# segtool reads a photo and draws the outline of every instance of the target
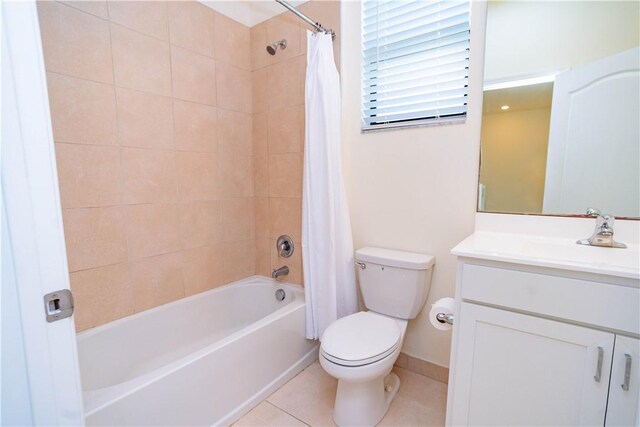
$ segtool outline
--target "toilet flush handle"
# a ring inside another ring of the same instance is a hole
[[[366,265],[365,263],[356,261],[355,264],[357,266],[361,269],[366,269]]]

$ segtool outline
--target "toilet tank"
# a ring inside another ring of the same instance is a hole
[[[356,258],[359,268],[357,268],[360,287],[365,306],[370,310],[382,314],[403,319],[413,319],[419,314],[427,298],[431,282],[432,268],[434,264],[434,257],[430,255],[381,248],[365,247],[356,251]]]

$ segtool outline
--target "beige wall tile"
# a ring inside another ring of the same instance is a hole
[[[291,13],[282,13],[266,21],[266,39],[268,44],[284,39],[288,40],[286,49],[278,49],[275,56],[277,61],[280,61],[300,55],[301,51],[300,28],[300,19]]]
[[[267,238],[256,238],[256,274],[266,276],[270,276],[273,269],[274,260],[272,260],[271,247],[272,244],[275,245],[275,241],[272,242],[272,240]]]
[[[289,235],[296,243],[300,242],[301,236],[302,212],[302,204],[301,199],[283,198],[270,198],[269,207],[270,230],[271,238],[274,239],[281,235]]]
[[[251,71],[247,70],[223,63],[218,60],[216,69],[217,95],[217,105],[222,108],[240,112],[251,113],[252,109],[252,97],[251,90],[252,86]]]
[[[255,236],[255,204],[253,198],[235,198],[223,200],[222,207],[223,241],[227,242],[232,241],[253,239]]]
[[[298,107],[300,111],[299,112],[298,116],[300,121],[299,124],[300,135],[300,139],[302,146],[302,147],[301,151],[304,152],[304,148],[306,141],[306,115],[305,106],[304,104]]]
[[[144,204],[126,206],[126,218],[127,240],[131,259],[138,259],[180,250],[181,246],[180,241],[178,209],[176,204]]]
[[[134,301],[128,265],[123,263],[98,268],[70,273],[70,284],[74,299],[74,316],[77,333],[78,332],[130,315],[134,313]]]
[[[215,36],[216,57],[219,61],[239,67],[246,70],[251,70],[251,48],[250,29],[242,24],[216,12],[214,38]]]
[[[219,153],[224,154],[251,155],[253,151],[252,142],[252,115],[244,113],[220,109],[218,111],[219,124],[218,128],[219,146]]]
[[[255,196],[260,197],[269,197],[269,169],[268,156],[253,156],[254,180],[254,190]]]
[[[269,198],[264,197],[260,197],[255,199],[255,217],[256,237],[261,238],[270,238],[269,228],[270,224],[269,215]]]
[[[220,170],[220,192],[221,196],[226,198],[239,197],[250,197],[254,195],[252,156],[233,154],[221,154],[219,166]]]
[[[118,127],[120,146],[146,148],[169,149],[173,148],[173,111],[171,98],[122,88],[116,88]]]
[[[213,153],[176,152],[177,161],[178,195],[180,202],[203,201],[209,201],[218,199],[219,188],[218,167],[218,155]]]
[[[262,113],[258,114],[253,114],[253,130],[252,134],[253,150],[253,154],[257,156],[262,156],[268,154],[268,126],[267,113]]]
[[[181,239],[183,249],[209,245],[214,245],[222,241],[223,227],[222,229],[221,206],[221,202],[217,201],[205,202],[183,203],[179,204],[180,225]]]
[[[405,368],[406,369],[408,365],[408,358],[409,356],[405,353],[401,352],[398,356],[395,363],[394,364],[395,367]]]
[[[268,148],[269,154],[294,153],[298,153],[302,152],[303,141],[301,138],[302,133],[300,129],[301,123],[301,110],[299,106],[294,106],[268,112]]]
[[[54,138],[55,142],[64,142],[103,145],[117,145],[116,132],[116,117],[115,98],[113,86],[74,78],[52,73],[47,73],[47,79]]]
[[[57,0],[61,3],[75,8],[82,11],[86,12],[104,19],[108,19],[108,9],[106,1],[94,0],[85,1],[81,0],[75,0],[65,1]]]
[[[159,39],[169,41],[168,28],[167,3],[163,1],[119,1],[109,1],[109,15],[111,21],[121,25]]]
[[[125,262],[127,258],[124,217],[121,207],[102,207],[98,208],[67,209],[63,210],[63,218],[69,268],[70,272]]]
[[[253,113],[261,113],[267,111],[267,71],[265,68],[261,68],[252,72],[252,109]]]
[[[406,368],[408,370],[430,378],[443,383],[448,383],[449,369],[445,367],[411,356],[407,355],[407,364]]]
[[[177,201],[176,184],[176,161],[174,152],[171,151],[125,148],[122,151],[123,185],[124,204],[153,203],[165,203]]]
[[[181,99],[214,106],[216,105],[216,69],[214,60],[206,56],[191,52],[187,50],[172,46],[171,51],[171,60],[173,91],[173,97]]]
[[[139,33],[118,25],[111,24],[111,34],[116,85],[161,95],[171,95],[171,64],[169,44],[154,38]]]
[[[186,151],[213,152],[217,152],[217,117],[216,108],[211,106],[178,100],[174,100],[173,112],[175,123],[175,146],[177,150]]]
[[[180,253],[177,252],[140,259],[131,263],[131,280],[134,296],[134,306],[135,312],[140,312],[184,297],[184,292],[182,268],[182,258]]]
[[[210,57],[214,56],[214,45],[215,12],[211,9],[195,1],[174,1],[168,3],[170,38],[172,44]]]
[[[298,198],[302,197],[302,159],[300,153],[290,153],[284,154],[269,155],[269,193],[271,197],[287,197]]]
[[[267,67],[267,106],[270,111],[290,106],[299,105],[304,103],[304,91],[302,78],[302,74],[300,70],[301,64],[300,57],[288,59],[271,66]]]
[[[190,249],[182,252],[183,272],[185,292],[186,296],[196,294],[214,288],[223,284],[223,252],[221,244],[207,246]]]
[[[109,83],[113,82],[113,73],[109,32],[109,24],[104,20],[57,2],[49,1],[38,1],[38,6],[41,34],[45,59],[45,66],[47,70],[87,79]]]
[[[56,143],[55,147],[62,208],[68,208],[110,206],[121,204],[121,183],[120,150],[116,148],[71,144]]]
[[[250,240],[234,241],[225,243],[223,254],[223,275],[225,283],[229,283],[255,274],[255,240]]]
[[[275,41],[275,40],[267,42],[266,34],[267,22],[262,22],[250,28],[251,50],[251,55],[252,71],[277,62],[275,56],[269,55],[266,50],[267,45]]]

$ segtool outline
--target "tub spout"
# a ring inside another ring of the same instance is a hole
[[[281,276],[287,275],[289,274],[289,270],[288,266],[283,266],[273,270],[271,276],[274,279],[276,279]]]

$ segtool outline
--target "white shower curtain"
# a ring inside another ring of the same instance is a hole
[[[307,72],[305,85],[306,125],[304,163],[302,246],[306,307],[306,337],[312,339],[320,338],[326,327],[339,318],[357,311],[357,301],[352,234],[341,168],[341,104],[339,76],[334,61],[331,35],[307,32]]]

